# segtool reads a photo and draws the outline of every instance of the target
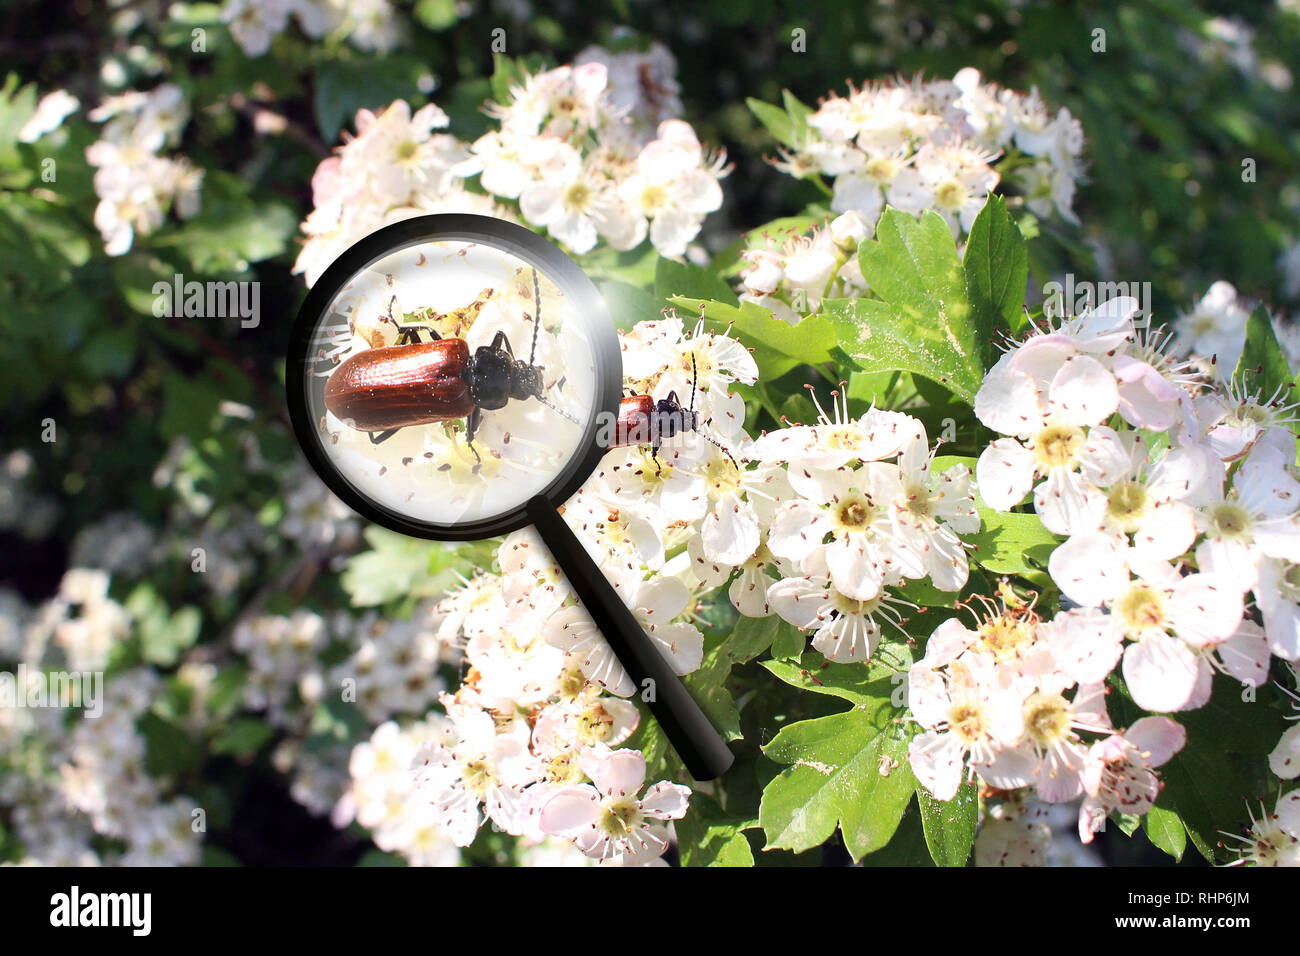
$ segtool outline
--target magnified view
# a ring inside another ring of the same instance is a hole
[[[339,291],[316,326],[309,351],[308,407],[318,425],[318,437],[336,471],[362,495],[413,520],[441,524],[481,520],[510,511],[546,487],[574,453],[595,403],[595,363],[587,336],[564,293],[544,273],[510,253],[481,243],[437,240],[394,252],[360,272]]]

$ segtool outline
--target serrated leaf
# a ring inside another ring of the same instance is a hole
[[[973,546],[970,556],[971,561],[997,574],[1019,574],[1045,567],[1051,553],[1059,543],[1059,539],[1044,527],[1038,516],[1033,514],[1003,513],[980,507],[979,512],[982,524],[981,532],[962,536],[964,542]]]
[[[415,539],[371,525],[364,534],[372,550],[352,556],[341,576],[341,583],[351,597],[354,607],[369,607],[408,597],[432,597],[441,593],[454,582],[456,571],[467,571],[454,545]]]
[[[1217,862],[1214,847],[1219,840],[1217,830],[1239,816],[1244,808],[1241,794],[1238,789],[1230,795],[1223,793],[1222,780],[1216,781],[1216,777],[1222,770],[1220,763],[1213,755],[1190,751],[1186,748],[1161,770],[1166,789],[1162,795],[1179,814],[1193,843],[1202,856],[1211,863]]]
[[[981,325],[970,306],[964,274],[950,230],[942,218],[930,211],[919,220],[889,207],[878,224],[875,239],[865,240],[859,248],[859,261],[864,277],[879,299],[837,299],[824,301],[822,314],[833,326],[841,349],[865,372],[900,370],[922,375],[947,387],[959,399],[971,405],[982,380],[985,351],[992,332]]]
[[[1255,307],[1247,322],[1245,344],[1233,375],[1234,380],[1242,385],[1248,394],[1257,394],[1266,402],[1281,390],[1279,397],[1288,404],[1295,373],[1291,368],[1277,340],[1271,320],[1264,305]]]
[[[1142,821],[1143,830],[1152,844],[1171,856],[1176,861],[1181,861],[1186,849],[1187,836],[1184,826],[1176,811],[1156,805],[1145,815]]]
[[[807,133],[807,119],[814,111],[812,107],[802,102],[788,89],[782,89],[782,100],[785,110],[791,121],[792,135],[796,145],[801,145],[806,141]]]
[[[995,327],[1001,325],[1012,328],[1021,315],[1028,281],[1028,254],[1026,241],[1009,215],[1002,197],[991,196],[972,224],[963,260],[967,293],[971,304],[978,342],[982,348],[982,359],[987,366],[992,347],[992,334]]]
[[[925,840],[922,820],[916,801],[911,801],[906,809],[897,829],[887,845],[865,856],[860,862],[863,867],[934,867]]]
[[[801,661],[771,660],[762,662],[762,666],[786,684],[809,692],[837,697],[858,706],[866,706],[882,699],[890,700],[895,694],[895,689],[902,685],[898,675],[906,672],[881,662],[843,664],[826,662],[818,652],[808,652]],[[905,652],[905,648],[895,646],[892,650]]]
[[[656,265],[655,278],[655,297],[661,300],[669,300],[675,297],[682,297],[697,300],[712,300],[734,307],[739,306],[739,299],[726,281],[707,269],[688,263],[661,258]]]
[[[893,721],[897,712],[885,698],[843,713],[795,723],[784,728],[763,750],[769,758],[789,766],[765,787],[760,806],[760,822],[767,838],[767,847],[800,852],[822,844],[839,827],[850,855],[856,860],[889,843],[912,797],[916,781],[907,762],[908,733]]]
[[[961,867],[966,865],[973,846],[978,815],[978,792],[973,784],[967,783],[961,786],[954,798],[948,801],[939,801],[920,785],[916,791],[926,844],[932,859],[939,866]]]
[[[675,295],[671,301],[693,315],[698,315],[702,307],[707,327],[712,331],[721,332],[731,327],[731,334],[753,350],[760,372],[760,381],[776,378],[800,364],[814,365],[827,362],[836,343],[836,332],[830,321],[820,316],[809,316],[795,326],[774,317],[770,311],[751,302],[740,303],[739,307],[720,302]]]
[[[715,801],[702,794],[695,794],[691,797],[689,813],[675,824],[682,865],[694,867],[746,867],[754,865],[754,856],[743,830],[757,826],[757,820],[728,818]]]

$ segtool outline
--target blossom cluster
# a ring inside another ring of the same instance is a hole
[[[85,678],[73,711],[60,706],[24,707],[7,702],[0,712],[0,801],[25,852],[22,863],[50,865],[191,865],[198,862],[203,836],[193,799],[175,792],[171,780],[146,770],[147,742],[137,723],[158,696],[162,678],[152,667],[140,666],[117,671],[105,680],[103,672],[133,623],[130,612],[107,595],[109,576],[102,570],[72,568],[63,578],[58,595],[30,612],[17,597],[6,592],[4,602],[5,628],[0,655],[30,682],[44,686],[48,672]],[[17,685],[14,693],[31,700],[32,687]]]
[[[702,431],[662,445],[612,449],[563,513],[664,657],[684,676],[700,667],[706,642],[695,609],[723,592],[741,613],[755,618],[779,613],[832,662],[866,661],[881,639],[880,620],[899,622],[895,589],[916,578],[953,592],[964,586],[969,568],[959,534],[978,529],[970,471],[963,464],[937,469],[922,424],[910,415],[873,409],[853,420],[844,406],[809,426],[788,426],[754,440],[744,432],[744,406],[732,385],[757,381],[757,368],[749,351],[728,335],[689,327],[671,313],[659,321],[642,322],[621,336],[627,388],[656,397],[693,395]],[[442,699],[448,722],[422,742],[414,762],[417,786],[449,840],[464,847],[487,822],[532,844],[547,838],[567,840],[592,859],[628,864],[656,861],[668,846],[667,822],[685,813],[689,790],[666,780],[646,788],[644,755],[623,746],[640,724],[633,698],[644,690],[633,683],[576,599],[557,564],[531,530],[510,535],[497,549],[497,571],[481,571],[438,605],[441,636],[464,656],[462,685]],[[377,786],[368,755],[354,772],[353,793]]]
[[[799,178],[822,175],[835,177],[830,207],[837,212],[858,211],[872,228],[886,204],[914,213],[932,208],[946,219],[957,238],[967,234],[988,193],[1000,184],[1013,186],[1036,216],[1056,215],[1077,223],[1072,207],[1076,185],[1081,177],[1082,127],[1065,107],[1053,113],[1034,89],[1024,94],[983,82],[977,69],[964,68],[950,80],[915,79],[871,83],[825,99],[805,118],[803,138],[781,156],[777,167]]]
[[[221,18],[244,53],[252,58],[267,54],[274,38],[286,30],[292,15],[304,34],[311,39],[319,39],[328,35],[346,37],[357,49],[382,54],[395,48],[403,38],[402,21],[396,17],[389,0],[227,0],[221,11]]]
[[[1201,299],[1190,309],[1176,316],[1171,326],[1175,348],[1182,354],[1200,357],[1209,364],[1215,377],[1225,383],[1230,379],[1243,352],[1252,305],[1231,283],[1220,279],[1212,284]],[[1279,316],[1271,316],[1272,331],[1292,368],[1300,364],[1300,333],[1294,323],[1282,321]]]
[[[1029,209],[1043,218],[1055,214],[1076,222],[1071,208],[1075,184],[1081,178],[1080,155],[1084,141],[1079,124],[1065,108],[1052,115],[1035,91],[1023,94],[981,82],[978,72],[965,68],[950,81],[922,81],[869,84],[845,97],[832,96],[806,117],[804,140],[775,165],[796,176],[835,176],[830,208],[839,214],[796,234],[784,230],[754,238],[742,255],[741,296],[793,325],[817,310],[825,299],[858,297],[868,292],[855,254],[861,241],[872,236],[885,204],[919,215],[928,209],[944,217],[958,240],[967,235],[988,194],[999,187],[1019,191]]]
[[[86,149],[86,161],[96,168],[93,183],[99,201],[93,218],[111,257],[129,251],[136,237],[151,234],[163,224],[167,211],[172,208],[182,220],[198,214],[203,173],[182,157],[163,155],[163,151],[177,145],[189,118],[189,107],[179,86],[166,82],[148,92],[132,91],[109,97],[87,115],[93,121],[105,123],[99,140]]]
[[[1289,661],[1300,657],[1295,598],[1286,584],[1300,558],[1300,485],[1288,470],[1296,455],[1295,437],[1287,426],[1292,411],[1278,396],[1250,394],[1239,383],[1223,388],[1203,387],[1187,364],[1168,357],[1162,333],[1140,333],[1132,327],[1137,301],[1119,297],[1034,334],[1007,351],[988,374],[974,402],[980,422],[1002,435],[981,454],[976,471],[985,504],[1007,511],[1032,492],[1034,509],[1049,531],[1068,537],[1048,561],[1052,579],[1075,607],[1066,613],[1065,626],[1086,637],[1091,656],[1080,677],[1095,667],[1104,673],[1123,656],[1123,674],[1136,703],[1151,711],[1173,711],[1200,707],[1208,699],[1214,670],[1257,685],[1266,676],[1270,653]],[[1262,627],[1245,615],[1245,599],[1252,592],[1263,619]]]
[[[634,248],[648,238],[663,255],[682,256],[708,214],[721,206],[724,159],[706,152],[690,125],[673,117],[678,108],[673,58],[660,46],[642,54],[614,54],[593,46],[572,63],[524,77],[510,88],[508,101],[486,107],[498,127],[469,144],[442,130],[451,122],[439,107],[431,103],[414,110],[400,99],[379,113],[361,109],[356,116],[356,135],[320,164],[312,180],[314,208],[301,227],[307,238],[294,268],[311,284],[341,251],[382,225],[431,212],[473,212],[526,221],[581,255],[601,241],[618,250]]]
[[[964,780],[975,776],[997,791],[1019,791],[1031,787],[1036,798],[1051,805],[1081,799],[1078,826],[1081,840],[1089,843],[1112,812],[1141,816],[1153,807],[1161,785],[1154,770],[1182,749],[1187,735],[1181,725],[1164,716],[1143,717],[1124,730],[1113,728],[1105,705],[1105,662],[1099,665],[1088,635],[1076,634],[1065,613],[1050,621],[1041,620],[1030,603],[1013,595],[998,606],[988,602],[987,613],[975,617],[973,630],[956,617],[948,619],[931,634],[924,657],[908,671],[908,703],[914,719],[925,729],[909,745],[909,761],[918,779],[940,800],[952,800]]]
[[[1182,749],[1186,732],[1167,716],[1143,717],[1124,730],[1113,728],[1105,704],[1106,680],[1118,666],[1133,702],[1156,715],[1199,708],[1209,700],[1216,672],[1254,688],[1267,681],[1272,656],[1294,662],[1300,655],[1296,594],[1289,583],[1300,560],[1300,485],[1290,471],[1297,452],[1289,408],[1279,396],[1250,394],[1241,383],[1218,385],[1172,354],[1167,334],[1134,327],[1137,301],[1123,296],[1039,329],[1011,345],[986,376],[975,400],[976,416],[1000,436],[980,454],[975,475],[983,504],[1007,512],[1028,498],[1046,529],[1065,538],[1047,561],[1052,580],[1063,596],[1059,613],[1044,621],[1032,603],[1009,592],[969,627],[954,617],[931,634],[923,659],[909,672],[909,707],[924,731],[911,745],[910,760],[919,779],[941,799],[951,798],[964,779],[976,777],[998,792],[1032,788],[1048,804],[1082,798],[1078,829],[1086,843],[1112,811],[1137,816],[1150,810],[1160,789],[1156,768]],[[1286,769],[1294,741],[1282,740],[1274,757],[1275,769]]]

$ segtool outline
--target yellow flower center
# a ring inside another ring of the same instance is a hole
[[[597,825],[603,833],[612,838],[619,838],[625,836],[640,822],[642,815],[638,802],[634,798],[626,796],[609,797],[603,801],[601,815]]]
[[[864,170],[867,177],[878,183],[887,184],[891,183],[897,174],[899,167],[898,161],[891,157],[873,157],[868,160]]]
[[[836,522],[840,531],[851,533],[864,531],[870,524],[875,516],[875,507],[864,497],[856,496],[851,498],[842,499],[835,514]]]
[[[1042,748],[1046,748],[1068,736],[1070,722],[1068,702],[1060,694],[1045,694],[1040,692],[1033,695],[1026,701],[1024,710],[1026,731],[1034,742]]]
[[[480,797],[486,794],[491,787],[493,782],[492,772],[485,759],[480,758],[466,763],[461,774],[463,782],[467,791]]]
[[[569,208],[581,210],[586,208],[592,197],[592,190],[585,183],[575,182],[569,186],[565,194],[565,203]]]
[[[649,185],[643,191],[641,197],[642,206],[648,212],[656,212],[667,205],[668,197],[666,190],[660,185]]]
[[[949,180],[938,187],[935,191],[936,204],[941,208],[953,211],[960,209],[966,199],[966,191],[956,180]]]
[[[1016,658],[1033,644],[1035,639],[1034,629],[1029,622],[1015,619],[1006,615],[1000,615],[989,619],[980,625],[977,632],[982,646],[999,661]]]
[[[1086,440],[1084,429],[1075,426],[1061,425],[1050,425],[1039,432],[1034,440],[1034,452],[1039,465],[1047,469],[1073,466]]]
[[[1121,619],[1130,633],[1147,631],[1153,629],[1164,629],[1166,620],[1165,602],[1163,596],[1154,589],[1144,584],[1140,584],[1130,589],[1115,604],[1114,611]]]
[[[1137,531],[1147,513],[1150,497],[1144,484],[1135,481],[1124,481],[1112,487],[1108,494],[1107,516],[1124,531],[1129,533]]]
[[[953,707],[949,714],[948,723],[952,731],[956,733],[961,740],[967,744],[976,743],[984,739],[986,735],[983,725],[982,712],[978,707],[968,703],[961,703]]]
[[[1239,506],[1224,502],[1213,509],[1210,516],[1210,531],[1215,536],[1223,538],[1236,538],[1244,536],[1250,529],[1250,519],[1248,513]]]

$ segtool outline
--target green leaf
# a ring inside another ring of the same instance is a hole
[[[1199,709],[1176,715],[1188,732],[1185,747],[1160,769],[1165,785],[1157,802],[1180,818],[1194,846],[1207,860],[1218,863],[1216,848],[1223,838],[1221,831],[1234,832],[1234,827],[1247,821],[1247,803],[1264,798],[1277,781],[1268,774],[1266,757],[1286,727],[1283,712],[1250,694],[1244,694],[1242,686],[1224,674],[1215,678],[1209,702]],[[1138,710],[1125,693],[1114,704],[1116,714],[1125,724]]]
[[[145,765],[150,774],[165,776],[178,776],[198,768],[203,762],[203,752],[187,732],[176,724],[159,716],[151,710],[140,716],[136,726],[145,739],[146,744]]]
[[[215,753],[247,758],[254,756],[274,735],[274,728],[263,720],[252,718],[242,718],[231,722],[212,741],[211,750]]]
[[[735,307],[739,306],[739,299],[727,282],[707,269],[688,263],[661,258],[656,265],[655,280],[655,296],[662,301],[682,297],[698,300],[711,300]]]
[[[354,607],[371,607],[408,597],[431,597],[441,594],[454,583],[456,574],[470,571],[455,546],[415,539],[371,525],[364,534],[372,550],[352,556],[341,577],[341,583],[351,597]]]
[[[1285,402],[1289,401],[1289,392],[1295,374],[1291,368],[1276,338],[1271,320],[1264,305],[1255,307],[1247,322],[1245,344],[1232,378],[1244,387],[1248,394],[1258,394],[1260,398],[1266,401],[1272,398],[1281,389],[1279,397]]]
[[[682,865],[696,867],[746,867],[754,865],[754,857],[744,830],[757,826],[757,820],[728,818],[715,801],[702,794],[692,794],[689,813],[675,824]]]
[[[984,508],[979,508],[983,529],[977,533],[963,536],[963,540],[974,548],[970,555],[973,562],[997,574],[1019,574],[1045,567],[1051,553],[1059,543],[1059,539],[1044,527],[1036,514],[1003,513]]]
[[[413,11],[413,15],[417,21],[430,30],[436,32],[441,32],[459,23],[456,0],[418,0]]]
[[[19,89],[19,75],[10,72],[6,77],[4,85],[0,90],[0,164],[6,165],[17,164],[18,133],[35,112],[37,101],[37,87],[34,82]]]
[[[814,112],[813,108],[799,100],[789,89],[782,89],[782,98],[785,109],[790,119],[793,139],[796,146],[804,144],[807,138],[807,117]]]
[[[795,123],[787,111],[775,105],[751,97],[746,99],[746,104],[772,136],[786,146],[795,147],[799,144],[795,132]]]
[[[906,213],[888,208],[877,226],[876,238],[862,242],[858,258],[865,279],[879,299],[841,299],[824,301],[822,314],[833,326],[841,349],[865,372],[900,370],[922,375],[950,389],[957,398],[971,405],[982,380],[991,329],[984,327],[971,308],[964,275],[950,230],[941,216],[927,211],[919,222]]]
[[[491,90],[493,100],[500,104],[508,104],[511,98],[510,90],[511,86],[521,84],[524,73],[522,65],[510,57],[500,53],[493,53],[493,72],[491,78]]]
[[[992,348],[992,332],[998,324],[1011,329],[1021,315],[1028,279],[1028,254],[1025,239],[1007,212],[1004,200],[998,196],[991,196],[972,224],[963,261],[967,290],[984,362],[987,367]]]
[[[788,766],[764,788],[760,808],[760,823],[767,837],[767,847],[800,852],[822,844],[839,827],[850,855],[857,860],[889,843],[911,799],[916,783],[907,761],[908,733],[893,719],[897,713],[886,698],[877,698],[848,712],[794,723],[784,728],[763,750],[769,758]]]
[[[1181,861],[1185,852],[1187,839],[1186,831],[1181,819],[1175,811],[1156,805],[1143,817],[1142,824],[1143,830],[1152,843],[1177,861]]]
[[[804,654],[808,641],[808,634],[785,621],[780,619],[771,647],[772,656],[779,660],[792,660],[796,661]]]
[[[194,272],[220,274],[243,272],[248,264],[277,256],[287,249],[290,238],[298,228],[298,214],[286,205],[254,200],[246,195],[247,186],[230,176],[210,175],[205,178],[203,204],[199,213],[181,226],[166,233],[150,237],[149,243],[156,248],[176,248],[187,258]]]
[[[735,626],[730,642],[730,652],[735,662],[742,663],[754,659],[770,647],[778,632],[781,619],[774,614],[767,617],[756,618],[740,617]]]
[[[964,783],[950,801],[938,801],[919,784],[916,791],[927,848],[937,866],[965,867],[973,846],[978,814],[978,792],[972,783]]]
[[[195,644],[201,631],[202,615],[198,608],[187,605],[168,618],[153,621],[148,626],[141,626],[141,646],[144,659],[159,666],[170,666],[176,663],[181,653]]]
[[[933,863],[929,858],[921,816],[916,801],[911,801],[908,805],[897,829],[887,845],[865,856],[860,863],[865,867],[933,867]]]
[[[814,365],[827,362],[836,343],[836,332],[830,321],[821,316],[809,316],[795,326],[773,317],[770,311],[750,302],[741,303],[738,307],[723,302],[709,301],[679,295],[672,298],[673,303],[697,315],[703,307],[706,325],[718,333],[730,326],[733,335],[752,350],[760,371],[760,381],[776,378],[798,365]]]
[[[682,680],[684,684],[727,741],[741,738],[739,715],[733,694],[725,687],[735,659],[731,656],[730,643],[731,638],[727,637],[712,647],[706,646],[701,666]]]
[[[419,57],[388,54],[380,59],[323,60],[317,68],[315,80],[314,110],[323,141],[333,143],[344,125],[353,121],[356,112],[363,108],[381,112],[397,99],[405,99],[416,109],[426,99],[419,86],[420,77],[430,69]]]
[[[814,651],[806,653],[800,661],[771,660],[762,662],[762,666],[786,684],[809,692],[837,697],[857,706],[867,706],[882,698],[889,700],[903,684],[899,677],[906,671],[884,662],[880,659],[898,653],[907,654],[905,646],[892,644],[888,650],[878,647],[876,659],[869,663],[826,663],[822,655]]]
[[[604,280],[597,283],[604,299],[610,315],[616,325],[622,330],[627,331],[640,322],[660,320],[664,317],[661,312],[663,301],[652,294],[632,284],[616,280]]]

